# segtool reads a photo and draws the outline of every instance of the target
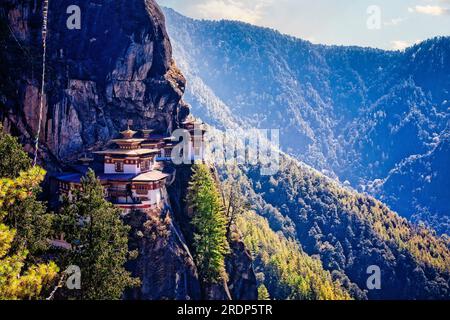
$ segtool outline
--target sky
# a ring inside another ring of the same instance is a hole
[[[156,0],[160,5],[172,8],[180,13],[193,18],[202,19],[218,20],[223,19],[243,21],[260,26],[269,27],[284,33],[316,43],[327,44],[368,46],[391,50],[401,50],[416,43],[435,36],[450,36],[450,0]]]

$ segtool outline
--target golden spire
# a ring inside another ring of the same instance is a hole
[[[142,133],[144,138],[147,139],[149,138],[150,134],[154,132],[154,130],[152,129],[147,129],[147,126],[145,126],[145,128],[139,131],[143,132]]]
[[[130,121],[128,121],[127,128],[127,130],[120,132],[122,135],[124,139],[129,139],[133,138],[133,137],[137,132],[130,129]]]

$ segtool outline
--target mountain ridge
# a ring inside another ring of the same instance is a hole
[[[276,31],[239,22],[198,20],[186,18],[170,9],[164,9],[167,17],[169,33],[173,39],[174,53],[180,66],[190,79],[195,79],[195,85],[187,84],[186,99],[191,103],[193,112],[219,128],[235,125],[262,128],[279,128],[282,150],[328,175],[341,181],[347,181],[360,192],[371,192],[370,186],[386,177],[402,161],[415,154],[426,154],[433,149],[435,139],[448,133],[450,120],[450,37],[436,37],[401,51],[387,51],[380,49],[358,47],[317,45],[282,34]],[[417,217],[424,207],[435,219],[417,219],[431,225],[442,233],[450,232],[445,222],[450,210],[443,211],[427,199],[409,199],[410,190],[390,188],[390,195],[403,201],[387,201],[391,207],[405,217]],[[219,106],[223,107],[225,112],[210,116]],[[418,202],[417,206],[410,207],[408,202]],[[447,168],[437,174],[447,175]],[[384,192],[371,194],[379,197]],[[447,204],[448,199],[440,199]],[[435,222],[442,219],[442,224]]]

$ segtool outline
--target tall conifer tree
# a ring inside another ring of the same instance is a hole
[[[215,182],[207,166],[199,164],[194,166],[188,192],[188,200],[189,204],[194,211],[194,215],[191,222],[194,228],[194,246],[196,263],[199,270],[200,275],[205,283],[217,283],[227,279],[225,268],[225,256],[228,252],[229,248],[226,236],[227,222],[224,212],[221,199]]]
[[[73,296],[78,299],[89,300],[120,299],[125,289],[136,285],[140,282],[131,276],[124,266],[128,258],[128,237],[129,227],[124,224],[120,217],[121,211],[113,205],[104,199],[103,188],[92,169],[81,181],[81,190],[75,191],[71,199],[66,199],[62,212],[62,229],[72,246],[66,263],[78,266],[81,272],[81,289]],[[75,293],[69,292],[70,296]]]

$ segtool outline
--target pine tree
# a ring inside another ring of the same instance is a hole
[[[66,260],[68,265],[77,265],[81,271],[81,288],[73,298],[87,300],[120,299],[125,289],[138,285],[139,281],[131,276],[124,266],[128,257],[128,233],[130,228],[124,224],[120,217],[121,211],[105,200],[101,183],[91,169],[81,183],[81,189],[74,192],[72,200],[66,199],[61,214],[61,220],[62,230],[73,247]],[[69,295],[73,294],[72,290]]]
[[[14,178],[18,177],[19,173],[26,170],[30,169],[31,165],[31,160],[21,146],[16,138],[4,132],[2,127],[0,123],[0,177],[10,178]]]
[[[36,199],[41,192],[40,184],[33,184],[32,188],[27,196],[19,201],[15,201],[13,205],[9,206],[5,213],[3,222],[8,226],[16,230],[14,240],[11,245],[13,250],[17,250],[21,248],[26,247],[30,254],[28,257],[32,258],[47,249],[48,245],[47,240],[51,231],[52,214],[46,214],[46,205]],[[16,179],[23,172],[31,169],[31,161],[16,138],[2,131],[0,125],[0,177],[5,178]]]
[[[16,230],[10,228],[3,223],[5,218],[11,210],[18,203],[22,202],[32,195],[36,188],[43,179],[45,172],[41,169],[37,167],[20,174],[18,178],[14,179],[4,178],[0,179],[0,299],[35,299],[42,298],[41,294],[49,289],[52,282],[57,276],[58,269],[55,263],[51,262],[46,264],[31,265],[24,271],[24,267],[28,255],[28,251],[23,245],[17,250],[13,250],[12,245],[16,234]]]
[[[258,300],[270,300],[270,296],[268,291],[264,284],[261,284],[258,288]]]
[[[227,222],[223,209],[222,202],[214,180],[207,166],[201,164],[193,166],[193,172],[188,191],[188,203],[195,213],[191,222],[194,229],[194,240],[193,242],[196,264],[203,282],[210,284],[228,280],[225,269],[225,255],[229,252],[229,248],[226,236]]]

